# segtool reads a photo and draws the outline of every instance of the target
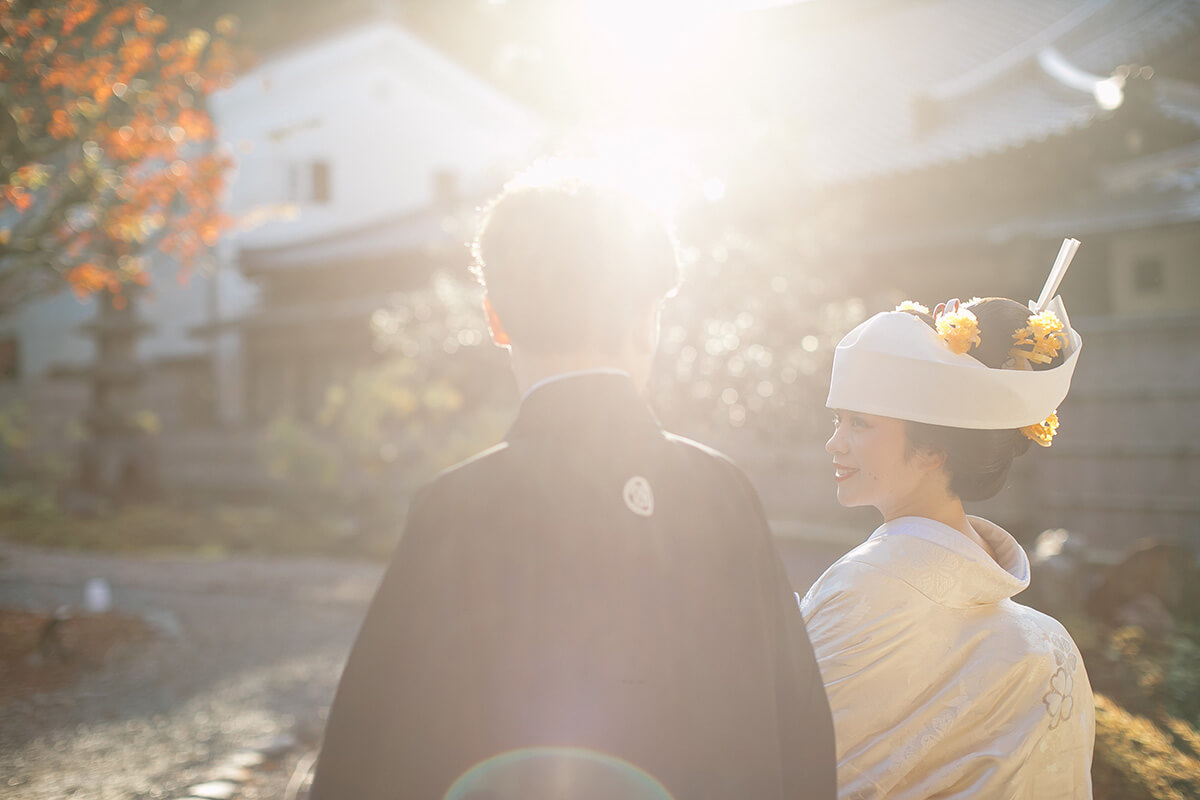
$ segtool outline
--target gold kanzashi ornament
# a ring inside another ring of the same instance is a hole
[[[1042,422],[1020,428],[1023,434],[1037,444],[1043,447],[1050,447],[1059,426],[1059,421],[1056,412],[1051,414]]]
[[[972,347],[980,345],[980,338],[977,319],[971,311],[956,304],[954,308],[948,308],[936,318],[936,329],[938,334],[952,351],[959,354],[966,354]]]

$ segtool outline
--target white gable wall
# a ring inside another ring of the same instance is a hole
[[[213,99],[223,139],[233,146],[238,167],[230,198],[230,210],[239,216],[271,204],[288,203],[288,169],[320,160],[329,163],[332,193],[328,205],[300,204],[295,219],[270,221],[236,237],[239,248],[289,244],[346,230],[423,208],[433,200],[433,177],[440,169],[454,173],[464,191],[478,188],[500,168],[520,166],[532,153],[540,135],[529,115],[406,32],[389,24],[357,29],[326,45],[300,51],[262,66]]]

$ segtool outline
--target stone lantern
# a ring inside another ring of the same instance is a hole
[[[89,436],[79,451],[78,488],[87,494],[118,501],[148,496],[155,488],[154,450],[150,433],[138,422],[137,413],[145,370],[137,357],[137,341],[152,327],[138,316],[137,287],[126,287],[123,297],[100,293],[96,316],[80,328],[94,340],[94,360],[86,372],[90,388],[90,401],[82,419]]]

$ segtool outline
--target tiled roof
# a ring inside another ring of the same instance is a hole
[[[769,96],[786,99],[786,113],[806,132],[803,146],[812,181],[825,184],[855,181],[983,155],[1085,127],[1104,113],[1089,93],[1064,86],[1038,68],[1037,53],[1049,46],[1078,68],[1105,78],[1124,64],[1150,64],[1164,52],[1196,45],[1200,31],[1200,4],[1190,0],[1093,0],[1083,3],[1064,0],[933,0],[890,4],[861,21],[810,31],[766,60],[764,79]],[[1165,114],[1190,122],[1200,121],[1200,103],[1176,93],[1155,93]]]

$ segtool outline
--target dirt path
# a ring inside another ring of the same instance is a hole
[[[277,758],[250,771],[234,798],[281,798],[295,763],[314,744],[346,654],[382,568],[376,565],[251,558],[218,560],[124,558],[37,550],[0,543],[0,606],[45,611],[82,602],[84,583],[97,576],[111,584],[114,611],[146,617],[156,632],[150,641],[119,646],[72,687],[19,697],[0,707],[0,797],[46,800],[65,798],[170,798],[186,796],[188,787],[214,779],[213,770],[246,745],[259,745],[285,733],[299,738]]]

